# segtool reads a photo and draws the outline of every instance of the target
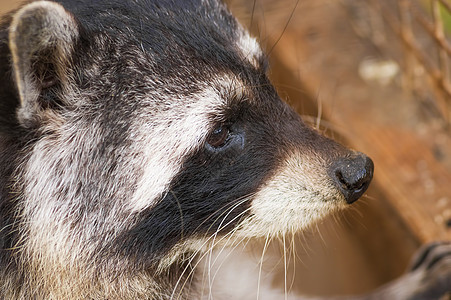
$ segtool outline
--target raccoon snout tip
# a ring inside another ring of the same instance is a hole
[[[343,195],[347,203],[351,204],[358,200],[366,191],[372,179],[374,171],[374,163],[369,157],[361,153],[358,153],[349,157],[343,157],[336,160],[332,165],[329,172],[337,188]]]

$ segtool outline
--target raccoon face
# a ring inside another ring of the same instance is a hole
[[[9,35],[9,46],[13,59],[13,71],[20,101],[17,121],[31,139],[27,141],[29,154],[22,163],[24,170],[19,173],[23,222],[27,227],[29,249],[39,249],[38,257],[47,251],[77,260],[81,251],[86,259],[125,256],[154,262],[182,243],[232,233],[248,237],[275,235],[302,229],[321,217],[358,199],[365,191],[372,177],[373,167],[371,160],[362,154],[351,151],[320,135],[302,122],[298,115],[281,100],[266,76],[266,61],[255,40],[250,37],[221,4],[214,1],[192,1],[187,2],[133,3],[111,2],[106,14],[104,4],[37,2],[25,6],[14,16]]]

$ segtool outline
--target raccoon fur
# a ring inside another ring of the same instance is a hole
[[[4,17],[0,31],[0,299],[198,299],[203,297],[196,264],[206,252],[226,239],[238,241],[244,238],[273,237],[302,230],[321,218],[354,202],[366,191],[373,174],[373,163],[366,155],[348,149],[321,135],[301,121],[300,117],[280,99],[267,77],[266,59],[258,44],[231,15],[223,4],[215,0],[116,0],[108,1],[65,0],[61,1],[33,1]],[[392,285],[375,294],[402,299],[425,292],[445,293],[450,273],[436,271],[450,257],[442,255],[431,264],[431,253],[443,253],[450,246],[441,244],[428,250],[413,274]],[[426,277],[430,282],[426,288],[419,290]]]

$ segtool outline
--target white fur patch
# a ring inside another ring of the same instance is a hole
[[[305,229],[320,219],[337,209],[345,206],[345,201],[327,174],[325,162],[311,153],[301,153],[295,152],[287,158],[283,166],[275,174],[259,191],[254,198],[251,207],[251,217],[244,221],[239,230],[241,235],[253,237],[264,237],[268,235],[272,236],[289,232],[296,232]]]
[[[262,56],[262,51],[259,44],[258,43],[255,38],[251,37],[247,32],[243,31],[240,36],[237,42],[237,45],[241,51],[244,58],[249,61],[252,65],[258,68],[259,67],[258,62],[258,57]]]

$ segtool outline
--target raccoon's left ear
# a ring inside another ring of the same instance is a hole
[[[32,127],[39,123],[40,115],[46,107],[53,103],[43,103],[43,93],[47,90],[56,86],[62,86],[67,79],[67,70],[74,44],[79,34],[78,26],[73,16],[69,13],[59,4],[48,1],[39,1],[23,6],[13,17],[9,32],[9,45],[13,61],[13,68],[15,80],[20,99],[20,107],[17,113],[19,121],[24,127]]]

